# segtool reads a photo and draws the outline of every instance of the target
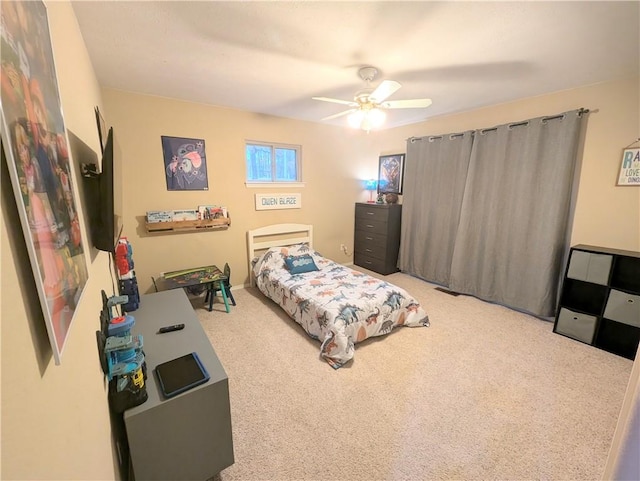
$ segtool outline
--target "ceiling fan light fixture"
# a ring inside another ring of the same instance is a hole
[[[378,128],[382,126],[386,119],[386,113],[381,109],[377,108],[373,108],[368,112],[368,116],[371,123],[374,128]]]
[[[368,132],[373,129],[379,128],[383,125],[386,118],[386,113],[381,109],[375,107],[368,109],[359,109],[348,116],[348,123],[353,128],[359,128]]]
[[[349,115],[347,119],[348,121],[349,126],[353,128],[360,128],[361,125],[364,118],[364,111],[359,109]]]

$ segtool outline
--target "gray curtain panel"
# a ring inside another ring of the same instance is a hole
[[[554,118],[540,118],[476,132],[474,140],[452,260],[449,288],[453,290],[542,316],[554,315],[563,256],[566,248],[566,232],[569,216],[573,178],[582,119],[581,111],[570,111]]]
[[[470,156],[473,136],[470,131],[465,133],[433,137],[414,138],[407,141],[403,194],[403,207],[400,248],[398,266],[402,271],[435,283],[448,285],[452,259]]]

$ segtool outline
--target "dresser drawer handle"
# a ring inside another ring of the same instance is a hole
[[[375,213],[373,212],[367,212],[367,215],[375,215]]]
[[[371,249],[365,249],[365,251],[369,252],[373,252],[372,251]]]
[[[366,227],[370,228],[374,228],[374,225],[367,224]]]
[[[369,237],[365,237],[367,241],[368,240],[373,240],[373,238]]]
[[[372,263],[371,261],[365,261],[365,263],[369,264],[373,264]]]

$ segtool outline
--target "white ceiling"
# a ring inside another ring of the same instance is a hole
[[[389,110],[386,127],[415,123],[438,116],[639,74],[640,70],[640,1],[621,2],[360,2],[134,1],[76,1],[72,4],[101,86],[315,122],[347,108],[342,105],[311,100],[314,95],[350,100],[365,85],[356,72],[362,65],[373,65],[381,71],[372,86],[385,79],[400,81],[402,88],[388,99],[432,98],[434,105],[425,109]],[[324,123],[347,125],[345,116]]]

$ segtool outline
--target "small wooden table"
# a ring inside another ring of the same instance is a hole
[[[160,278],[153,280],[158,291],[189,287],[197,285],[205,285],[209,294],[209,303],[208,310],[212,312],[214,293],[214,284],[218,282],[225,306],[226,312],[229,314],[230,310],[224,281],[227,279],[223,272],[215,265],[192,268],[164,273]]]

